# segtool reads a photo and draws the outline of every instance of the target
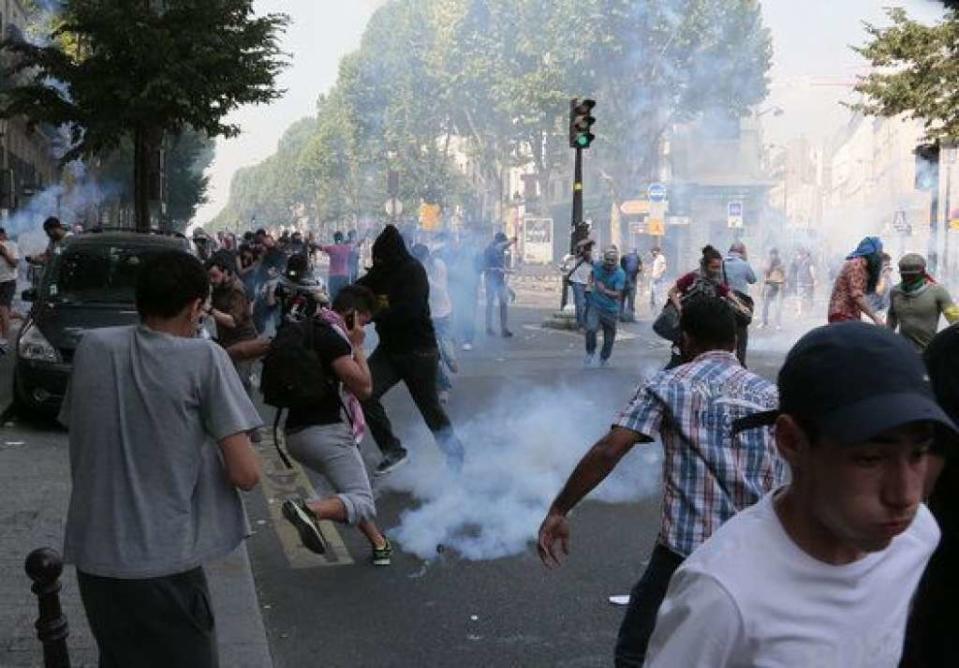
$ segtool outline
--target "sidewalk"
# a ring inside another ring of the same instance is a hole
[[[7,668],[42,666],[42,651],[33,626],[37,616],[37,601],[23,567],[27,553],[38,547],[52,547],[60,552],[70,487],[66,432],[17,425],[13,427],[0,427],[0,602],[0,666]],[[272,668],[272,662],[247,551],[245,545],[230,557],[207,567],[217,623],[221,665],[230,668]],[[79,596],[74,568],[67,566],[62,577],[61,600],[70,630],[68,642],[73,667],[94,667],[97,663],[96,647],[88,627]],[[4,408],[9,400],[12,366],[10,357],[0,359],[0,403]]]

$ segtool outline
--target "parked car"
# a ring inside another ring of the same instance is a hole
[[[169,250],[191,251],[189,241],[181,236],[124,232],[99,232],[79,235],[67,238],[44,272],[38,287],[23,291],[23,301],[33,302],[30,312],[17,338],[15,349],[14,399],[20,409],[54,416],[59,410],[70,374],[73,355],[83,334],[90,329],[136,324],[138,320],[135,304],[135,286],[139,269],[151,254]]]

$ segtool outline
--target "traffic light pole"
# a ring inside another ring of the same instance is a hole
[[[570,254],[575,254],[576,244],[586,236],[583,232],[583,167],[582,163],[583,157],[583,150],[578,147],[575,150],[574,181],[573,185]]]

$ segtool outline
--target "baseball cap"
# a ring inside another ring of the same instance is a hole
[[[619,257],[619,252],[617,246],[608,246],[604,251],[604,260],[613,262],[618,261]]]
[[[908,253],[899,260],[899,268],[900,272],[908,273],[913,272],[923,272],[926,268],[926,262],[922,255],[915,253]]]
[[[922,359],[906,339],[885,328],[859,322],[846,322],[819,327],[804,335],[789,352],[778,376],[779,404],[778,410],[758,413],[735,422],[735,431],[773,424],[780,414],[798,415],[812,422],[823,435],[842,444],[862,443],[886,431],[914,422],[926,421],[940,424],[956,432],[956,426],[937,403]]]

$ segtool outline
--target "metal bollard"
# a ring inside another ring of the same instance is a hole
[[[70,668],[70,662],[67,641],[69,633],[67,620],[62,611],[59,595],[61,588],[59,578],[63,569],[62,557],[54,550],[49,548],[41,548],[29,553],[25,563],[25,571],[33,582],[32,591],[38,597],[39,617],[35,624],[38,638],[43,645],[44,668]]]

